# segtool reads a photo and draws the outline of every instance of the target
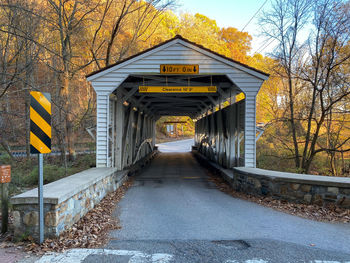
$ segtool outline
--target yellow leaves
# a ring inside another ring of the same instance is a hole
[[[188,39],[214,51],[243,63],[247,63],[248,59],[248,53],[251,48],[251,42],[252,38],[247,32],[241,32],[237,29],[232,27],[226,28],[219,28],[217,25],[215,20],[211,19],[204,15],[198,13],[194,15],[187,13],[181,14],[178,18],[173,12],[169,11],[162,15],[163,21],[161,25],[167,28],[165,29],[157,29],[162,32],[166,32],[172,37],[179,34]]]
[[[204,25],[209,28],[214,32],[217,33],[219,32],[219,28],[216,23],[216,21],[209,18],[204,15],[197,13],[195,15],[196,20],[201,22]]]
[[[226,46],[228,50],[228,52],[227,56],[240,62],[245,63],[247,62],[247,58],[248,58],[247,54],[251,49],[251,44],[252,36],[251,36],[246,32],[242,32],[237,29],[232,27],[227,27],[229,28],[222,28],[220,32],[221,39],[226,43]]]
[[[201,14],[196,14],[194,15],[186,13],[179,16],[179,20],[175,32],[190,40],[199,44],[203,45],[203,46],[221,54],[225,55],[228,53],[224,42],[220,39],[218,26],[216,25],[216,21],[209,18]]]
[[[276,118],[277,117],[279,105],[281,101],[282,96],[281,91],[282,83],[282,79],[274,74],[275,70],[278,65],[277,61],[269,57],[264,56],[260,54],[255,54],[248,58],[247,64],[250,66],[263,71],[271,74],[268,80],[264,81],[264,82],[258,94],[257,99],[257,122],[267,123]]]

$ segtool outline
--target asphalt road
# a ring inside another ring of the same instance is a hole
[[[137,243],[142,247],[147,247],[150,253],[150,247],[157,247],[157,240],[162,243],[170,244],[175,241],[189,242],[195,246],[207,245],[214,246],[212,240],[245,240],[250,243],[249,250],[257,252],[256,256],[260,256],[256,247],[261,246],[260,252],[267,250],[273,252],[273,244],[281,247],[290,246],[293,256],[298,255],[300,259],[315,252],[322,254],[319,249],[324,250],[323,255],[329,254],[334,259],[335,254],[350,261],[350,224],[336,224],[317,222],[282,213],[250,202],[234,198],[219,191],[207,178],[206,172],[196,161],[190,153],[169,153],[171,146],[176,145],[176,151],[188,150],[192,140],[187,141],[166,143],[158,147],[162,152],[143,173],[136,177],[134,185],[127,193],[117,209],[116,214],[121,221],[122,229],[111,233],[112,237],[116,239],[109,244],[109,248],[126,246],[131,249],[137,249]],[[202,254],[209,250],[203,249]],[[200,248],[195,250],[200,254]],[[290,245],[283,243],[287,241]]]
[[[131,262],[219,262],[232,263],[301,262],[326,263],[346,262],[350,263],[350,225],[317,222],[282,213],[250,202],[234,198],[216,189],[215,185],[207,180],[206,171],[196,161],[190,153],[180,153],[181,148],[187,152],[193,141],[188,140],[180,142],[173,142],[160,145],[159,149],[164,152],[158,155],[149,166],[139,175],[135,177],[135,183],[128,191],[116,210],[115,214],[120,220],[122,228],[111,233],[111,240],[104,250],[77,250],[69,251],[62,255],[43,258],[41,262]],[[172,145],[176,146],[177,153],[169,153]]]

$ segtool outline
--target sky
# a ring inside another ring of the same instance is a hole
[[[270,8],[270,0],[197,0],[178,0],[179,7],[174,10],[177,14],[184,13],[189,13],[193,14],[198,13],[202,14],[212,19],[216,20],[218,27],[234,27],[241,31],[249,21],[264,3],[263,8],[256,15],[244,30],[244,31],[249,33],[253,37],[252,46],[252,54],[257,51],[260,53],[265,54],[272,51],[273,47],[273,43],[267,45],[271,42],[261,35],[260,29],[258,23],[258,17],[262,14],[262,10]]]

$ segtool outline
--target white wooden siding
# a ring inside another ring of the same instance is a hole
[[[151,54],[129,64],[119,68],[116,72],[112,71],[103,76],[103,78],[112,79],[119,76],[119,74],[159,74],[161,64],[200,64],[199,71],[200,74],[219,74],[232,73],[232,67],[226,65],[221,62],[214,59],[206,56],[181,44],[178,43],[168,47],[166,50],[162,50]],[[237,74],[240,71],[235,70]],[[168,54],[169,51],[172,54]]]
[[[109,92],[97,92],[97,120],[96,118],[97,123],[96,132],[96,167],[104,167],[108,166],[108,116],[109,110],[108,112],[109,106]]]
[[[244,152],[245,158],[245,167],[256,167],[256,96],[264,80],[255,78],[249,77],[250,75],[246,73],[242,73],[242,75],[238,76],[235,74],[227,74],[231,81],[245,93],[245,107],[244,111],[245,115],[245,142],[244,140],[245,146]]]
[[[256,165],[256,113],[255,109],[256,103],[255,96],[246,96],[245,101],[246,101],[245,106],[245,136],[244,140],[245,146],[244,152],[245,158],[245,167],[255,167]]]

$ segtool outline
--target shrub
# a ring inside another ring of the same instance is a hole
[[[43,173],[44,184],[46,184],[57,180],[66,176],[65,169],[66,168],[55,165],[48,164],[44,164],[44,168]],[[38,167],[36,166],[30,173],[28,176],[24,177],[24,183],[27,185],[37,185],[38,183]]]

